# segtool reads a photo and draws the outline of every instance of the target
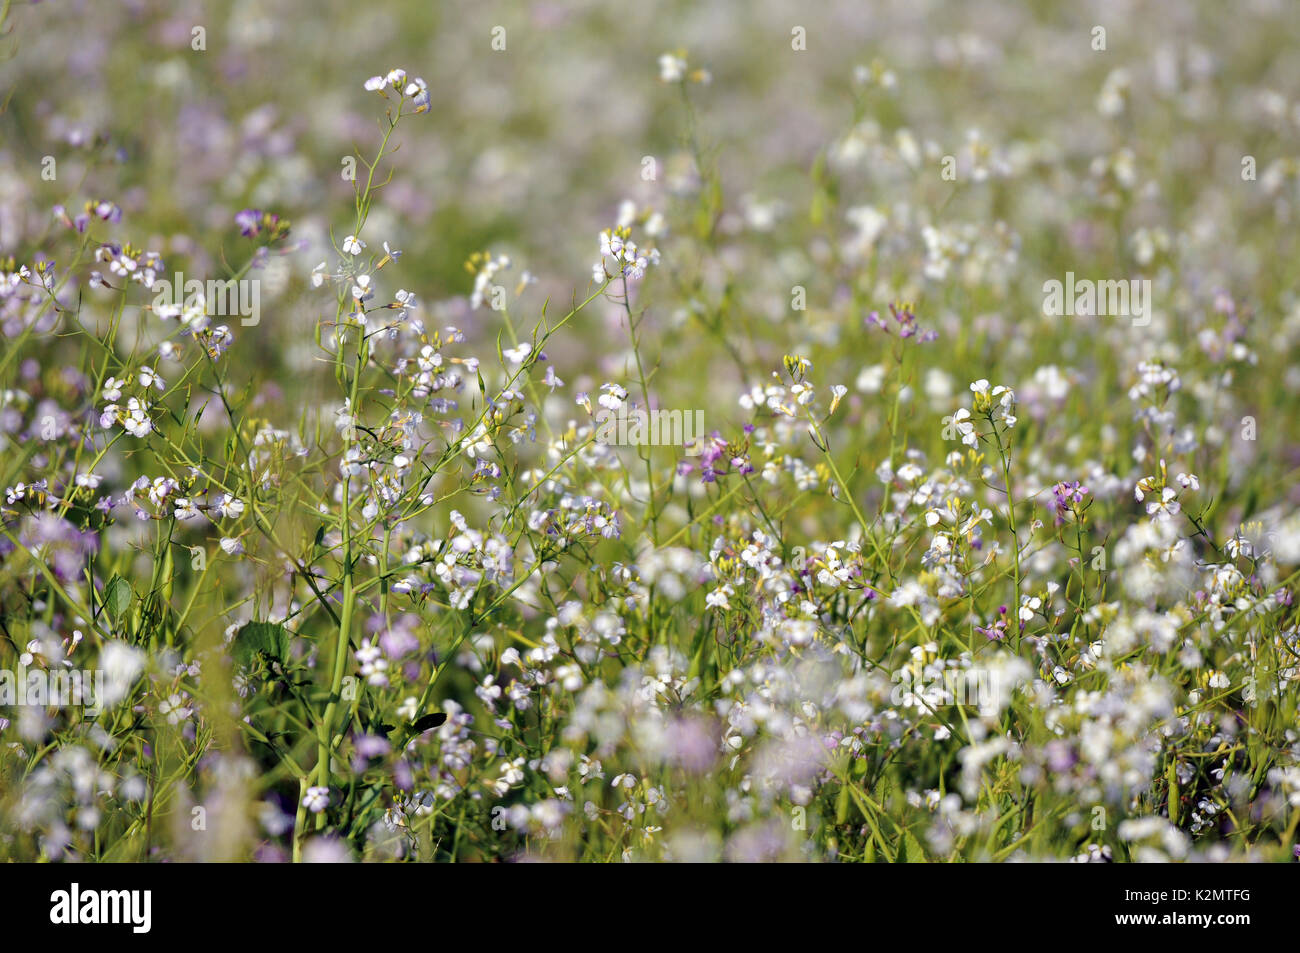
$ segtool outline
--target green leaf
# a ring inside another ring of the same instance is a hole
[[[910,830],[903,829],[902,848],[899,853],[898,862],[917,863],[923,863],[927,861],[925,853],[920,843]]]
[[[134,593],[130,583],[124,578],[114,576],[106,586],[104,592],[104,605],[110,617],[115,623],[120,621],[130,607],[134,597]]]
[[[261,655],[283,663],[288,660],[289,646],[289,635],[284,626],[277,623],[257,622],[249,622],[239,629],[232,645],[232,653],[237,663],[249,665]]]

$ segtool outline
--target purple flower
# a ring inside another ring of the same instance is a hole
[[[258,234],[262,217],[262,211],[253,209],[244,209],[235,215],[235,224],[239,227],[241,235],[245,237],[252,237]]]
[[[1046,765],[1052,772],[1060,774],[1066,772],[1076,763],[1077,759],[1069,744],[1060,740],[1053,740],[1044,747]]]
[[[1077,508],[1084,500],[1090,491],[1077,481],[1067,482],[1059,482],[1053,488],[1053,498],[1048,504],[1048,508],[1054,513],[1056,525],[1060,525],[1066,522],[1066,514],[1077,513]]]
[[[667,744],[669,760],[691,773],[701,774],[709,770],[716,760],[720,742],[717,732],[711,725],[698,719],[681,718],[670,723],[667,730]]]
[[[86,558],[98,552],[98,536],[92,531],[81,532],[70,522],[52,513],[42,512],[30,518],[25,524],[19,538],[25,546],[49,565],[58,579],[66,583],[80,577]]]
[[[379,636],[379,644],[388,658],[396,660],[417,652],[420,647],[420,640],[413,630],[418,624],[418,619],[410,614],[404,614],[395,620],[393,625]]]
[[[391,751],[391,745],[387,739],[378,735],[362,734],[354,737],[354,747],[359,757],[366,759],[381,757]]]
[[[919,326],[911,305],[890,303],[889,308],[897,329],[899,339],[909,339],[915,337],[922,343],[928,343],[938,338],[938,333],[931,329],[923,329]],[[881,329],[888,333],[891,326],[888,321],[880,316],[878,312],[873,311],[863,320],[867,326]]]

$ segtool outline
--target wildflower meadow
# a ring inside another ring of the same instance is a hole
[[[0,860],[31,862],[1290,862],[1300,855],[1300,421],[1300,10],[1289,0],[1026,3],[944,0],[607,4],[204,0],[0,3]]]

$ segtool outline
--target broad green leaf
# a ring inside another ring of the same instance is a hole
[[[924,863],[928,860],[920,843],[910,830],[904,829],[902,840],[902,849],[899,853],[898,861],[902,862],[915,863]]]
[[[134,597],[134,593],[130,583],[126,579],[115,576],[106,586],[104,592],[104,605],[110,617],[115,623],[120,621],[129,609]]]
[[[252,663],[261,655],[283,663],[288,660],[289,646],[289,635],[284,626],[277,623],[259,622],[249,622],[239,629],[235,637],[232,647],[233,656],[238,663],[246,665]]]

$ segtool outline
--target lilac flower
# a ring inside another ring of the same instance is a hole
[[[1048,505],[1049,509],[1054,513],[1056,525],[1063,525],[1066,521],[1066,515],[1077,514],[1079,507],[1091,492],[1077,481],[1059,482],[1052,488],[1053,496]]]
[[[262,214],[260,210],[246,208],[235,215],[235,223],[243,237],[252,237],[259,233]]]

